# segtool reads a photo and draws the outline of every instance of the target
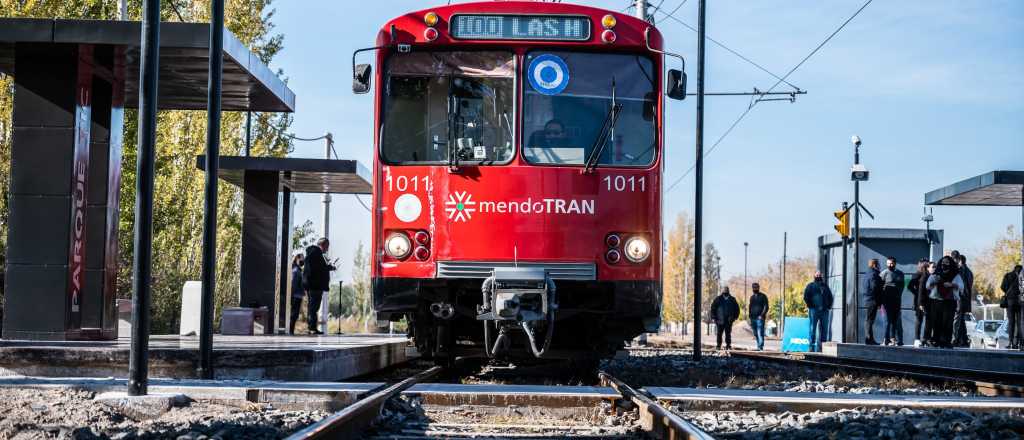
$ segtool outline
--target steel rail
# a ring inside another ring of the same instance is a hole
[[[436,366],[388,387],[371,395],[316,423],[290,436],[285,440],[306,440],[352,438],[357,436],[377,419],[385,403],[392,398],[416,384],[435,377],[443,371],[444,367]]]
[[[872,360],[831,357],[810,355],[814,358],[809,360],[806,356],[802,359],[779,356],[773,356],[744,352],[730,352],[729,355],[748,359],[786,363],[792,365],[838,368],[890,375],[903,376],[939,384],[953,382],[962,383],[982,394],[990,396],[1015,397],[1024,396],[1024,387],[1013,384],[1021,382],[1019,373],[1009,373],[985,372],[977,370],[964,370],[926,365],[899,363]],[[1008,383],[1000,383],[954,376],[958,374],[969,376],[974,373],[983,373],[988,377],[1000,377]]]
[[[626,398],[633,402],[638,408],[642,426],[654,436],[662,440],[712,440],[713,437],[649,398],[639,393],[623,382],[601,370],[598,374],[603,385],[612,387]]]

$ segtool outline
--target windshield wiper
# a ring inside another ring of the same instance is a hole
[[[616,92],[615,75],[612,80],[611,106],[602,127],[598,137],[585,163],[583,170],[581,170],[581,174],[588,174],[593,173],[599,161],[601,155],[609,139],[615,140],[615,124],[623,105],[616,103]]]
[[[446,99],[447,99],[447,111],[446,115],[447,123],[447,139],[446,143],[448,148],[446,162],[448,172],[454,174],[459,173],[458,143],[453,136],[455,130],[453,126],[455,119],[454,114],[456,110],[457,104],[453,104],[453,93],[454,75],[455,67],[453,67],[452,72],[449,76],[449,81]]]

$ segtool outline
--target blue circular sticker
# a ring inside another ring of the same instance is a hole
[[[566,87],[569,79],[569,72],[567,67],[563,60],[556,56],[547,54],[536,57],[530,65],[528,72],[528,76],[530,83],[534,89],[543,94],[552,95],[559,93]]]

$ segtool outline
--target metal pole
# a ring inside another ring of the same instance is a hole
[[[157,119],[157,95],[159,58],[160,0],[144,0],[142,7],[142,34],[138,128],[136,203],[132,288],[132,319],[128,395],[139,396],[148,394],[148,351],[149,345],[152,237],[155,165],[155,150]]]
[[[745,301],[749,301],[747,290],[748,280],[747,276],[748,246],[748,242],[744,242],[744,294],[743,298]],[[749,320],[749,317],[746,310],[743,310],[744,314]]]
[[[337,314],[339,325],[337,334],[342,334],[341,327],[342,322],[341,311],[341,301],[343,286],[343,280],[339,280],[339,298],[337,312],[338,310],[338,316]]]
[[[841,329],[841,343],[847,343],[848,339],[847,335],[848,305],[848,261],[849,237],[843,234],[842,239],[843,252],[842,253],[842,284],[841,288],[842,294],[841,312],[842,316]],[[843,202],[843,211],[847,211],[849,203]]]
[[[696,153],[695,176],[695,231],[694,235],[695,247],[698,256],[695,260],[695,283],[694,322],[700,322],[701,315],[702,277],[702,251],[703,247],[702,238],[702,226],[703,160],[704,90],[705,28],[706,0],[699,0],[698,27],[698,75],[696,113]],[[693,361],[701,361],[701,349],[700,332],[694,332],[694,346]]]
[[[205,187],[201,287],[201,312],[198,375],[200,379],[214,379],[212,356],[213,346],[214,303],[216,288],[216,243],[220,141],[221,105],[224,30],[224,0],[211,0],[211,20],[209,64],[207,132],[206,142]]]
[[[252,112],[247,110],[246,115],[246,124],[245,147],[245,151],[243,156],[249,157],[251,153],[251,122]]]
[[[855,181],[854,222],[854,268],[855,282],[860,279],[859,272],[860,268],[859,257],[860,246],[859,242],[860,238],[859,223],[859,211],[860,207],[859,198],[859,181]],[[859,306],[856,306],[859,298],[859,294],[856,290],[854,293],[855,303],[853,318],[853,337],[854,343],[859,343]],[[854,165],[859,164],[859,146],[855,146],[855,160]]]
[[[118,0],[118,20],[123,21],[127,21],[127,0]],[[140,106],[141,109],[141,103]]]
[[[642,20],[647,20],[647,5],[646,0],[635,0],[636,17]]]
[[[780,335],[784,328],[785,310],[786,281],[786,270],[787,248],[787,237],[788,233],[784,231],[784,245],[782,263],[782,288],[780,312],[780,321],[779,325]]]
[[[323,203],[322,214],[322,224],[323,238],[329,239],[329,216],[331,199],[331,195],[324,193],[321,198]],[[329,300],[329,291],[322,295],[320,313],[320,331],[327,334],[327,323]],[[329,133],[325,133],[325,148],[324,159],[330,160],[331,153],[332,135]]]

